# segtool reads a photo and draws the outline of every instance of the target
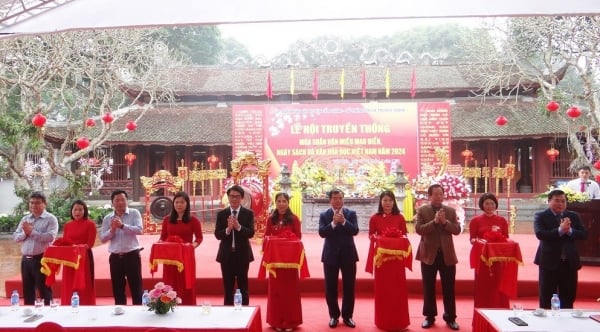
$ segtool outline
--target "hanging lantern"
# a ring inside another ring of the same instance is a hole
[[[208,163],[210,164],[214,164],[218,162],[219,160],[219,159],[214,153],[210,155],[207,159]]]
[[[560,105],[555,101],[553,100],[547,103],[546,108],[549,112],[555,112],[559,109]]]
[[[136,155],[130,152],[124,156],[125,161],[126,160],[128,168],[129,167],[131,167],[136,159]]]
[[[559,155],[560,154],[558,150],[553,147],[552,147],[546,151],[546,154],[550,160],[551,161],[553,162],[556,161],[556,160]]]
[[[45,124],[47,120],[47,119],[43,114],[39,113],[37,113],[32,119],[32,123],[35,127],[40,128],[42,128]]]
[[[81,137],[77,139],[76,144],[79,149],[83,149],[87,148],[90,144],[89,139],[86,137]]]
[[[600,170],[600,160],[596,161],[593,165],[593,167],[597,169],[598,170]]]
[[[498,126],[502,126],[506,125],[508,121],[507,118],[501,115],[495,120],[495,122]]]
[[[581,114],[581,112],[578,107],[574,106],[571,106],[566,112],[567,116],[568,116],[573,119],[574,119],[578,118]]]
[[[468,161],[472,160],[473,154],[473,152],[467,148],[461,152],[461,156],[464,158],[465,162]]]
[[[126,124],[126,126],[127,130],[131,131],[135,131],[137,127],[137,124],[133,121],[128,121]]]
[[[109,124],[113,122],[114,118],[110,112],[108,112],[103,115],[102,120],[107,124]]]
[[[95,120],[91,118],[88,118],[85,123],[87,127],[91,127],[90,128],[95,126],[96,124]]]

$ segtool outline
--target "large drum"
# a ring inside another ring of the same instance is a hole
[[[255,216],[262,214],[265,210],[265,203],[263,198],[263,194],[262,185],[255,180],[248,179],[250,180],[243,179],[239,185],[244,189],[244,197],[241,203],[243,207],[253,210]],[[227,197],[227,195],[224,195],[223,200],[224,204],[227,205],[229,204]]]

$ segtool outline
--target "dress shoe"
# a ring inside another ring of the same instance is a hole
[[[349,327],[354,328],[356,327],[356,323],[354,322],[352,318],[344,318],[343,321],[344,324]]]
[[[455,322],[457,321],[452,321],[450,322],[446,322],[447,325],[450,329],[455,330],[459,330],[459,325]]]
[[[330,328],[334,328],[337,327],[338,323],[338,319],[336,318],[330,318],[329,325]]]
[[[432,319],[427,318],[422,322],[421,327],[425,329],[431,328],[434,324],[434,320]]]

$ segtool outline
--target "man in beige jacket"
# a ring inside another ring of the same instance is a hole
[[[437,312],[435,284],[437,272],[439,271],[441,281],[444,307],[443,319],[452,330],[458,330],[459,326],[456,321],[455,280],[457,259],[452,236],[457,235],[462,231],[457,218],[456,212],[453,208],[443,205],[444,193],[443,187],[435,183],[428,188],[428,196],[430,203],[419,207],[416,214],[416,232],[422,236],[416,254],[416,259],[421,261],[421,270],[423,286],[423,314],[425,318],[422,324],[422,328],[429,328],[433,326]]]

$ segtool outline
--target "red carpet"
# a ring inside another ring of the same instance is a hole
[[[204,234],[204,242],[196,249],[197,275],[197,289],[199,294],[221,294],[220,268],[215,259],[218,242],[212,234]],[[511,238],[519,243],[523,255],[524,265],[519,268],[519,296],[537,296],[538,268],[533,263],[533,259],[538,242],[534,235],[528,234],[514,234]],[[302,280],[302,290],[306,295],[321,294],[323,290],[323,274],[320,259],[323,240],[316,234],[303,234],[303,242],[305,247],[311,278]],[[457,268],[457,295],[471,296],[473,289],[473,271],[469,266],[469,252],[471,247],[467,234],[461,234],[454,239],[456,249],[459,261]],[[108,266],[108,256],[107,245],[101,245],[94,248],[94,253],[96,268],[96,285],[98,297],[112,296]],[[360,257],[358,264],[357,285],[357,293],[370,293],[372,289],[372,276],[364,271],[368,245],[367,233],[360,233],[355,239]],[[600,296],[600,285],[597,281],[600,274],[600,267],[586,266],[579,272],[580,286],[579,298],[596,298]],[[254,244],[253,248],[256,260],[250,265],[251,289],[252,294],[266,294],[266,281],[256,280],[261,256],[259,245]],[[413,264],[413,271],[407,271],[407,278],[409,293],[417,295],[421,293],[420,265],[416,260]],[[140,237],[140,242],[145,249],[141,252],[143,261],[147,263],[152,243],[158,239],[158,235],[145,235]],[[145,288],[151,288],[160,278],[162,274],[160,267],[158,273],[151,275],[147,264],[143,264],[143,273]],[[20,277],[18,275],[6,280],[6,291],[20,287]],[[420,238],[417,234],[409,234],[409,238],[415,252]]]
[[[316,234],[302,234],[311,277],[302,281],[304,325],[297,331],[318,331],[329,330],[326,306],[323,295],[323,276],[320,258],[323,240]],[[218,242],[212,234],[204,234],[204,241],[196,251],[198,304],[208,300],[215,305],[222,304],[220,270],[215,260]],[[470,331],[472,312],[473,271],[469,267],[469,253],[471,245],[466,234],[462,234],[454,239],[459,261],[457,272],[458,320],[462,331]],[[367,234],[361,233],[355,238],[361,260],[358,264],[357,285],[358,298],[354,318],[359,326],[353,331],[376,331],[373,321],[372,276],[364,271],[368,244]],[[512,239],[520,243],[524,264],[519,270],[519,298],[513,301],[523,303],[525,308],[537,308],[537,266],[533,264],[533,259],[538,242],[533,234],[513,234]],[[584,308],[596,308],[600,306],[595,300],[600,294],[600,284],[596,281],[600,273],[600,267],[584,266],[579,274],[580,284],[576,306]],[[96,271],[96,287],[99,304],[112,304],[112,297],[108,267],[108,259],[107,244],[94,248]],[[407,279],[410,301],[411,330],[421,330],[422,314],[420,266],[418,262],[413,262],[413,271],[407,271]],[[249,273],[250,277],[251,304],[266,307],[266,281],[256,280],[260,259],[260,246],[255,244],[254,251],[256,261],[251,264]],[[159,235],[147,235],[139,237],[145,249],[142,253],[143,262],[147,263],[152,243],[156,241]],[[147,264],[143,264],[144,288],[150,288],[159,280],[162,274],[161,270],[152,277]],[[20,288],[20,275],[5,281],[7,291]],[[435,328],[428,331],[449,331],[439,316]],[[419,236],[415,234],[408,234],[414,250],[418,244]],[[341,324],[337,330],[351,330]],[[265,326],[265,331],[274,331]],[[58,294],[59,288],[55,287],[54,291]],[[443,308],[439,302],[438,309]]]

